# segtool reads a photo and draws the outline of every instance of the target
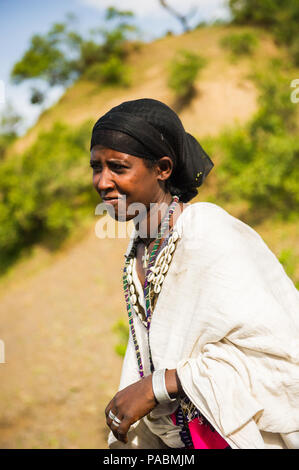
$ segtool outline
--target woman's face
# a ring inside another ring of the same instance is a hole
[[[100,195],[104,203],[114,208],[116,220],[131,220],[136,214],[135,212],[128,214],[128,207],[134,203],[141,203],[148,208],[150,203],[160,202],[165,196],[162,181],[168,178],[171,173],[172,167],[168,170],[162,166],[162,170],[157,164],[152,168],[148,168],[144,163],[144,159],[97,145],[92,148],[90,164],[93,169],[93,184],[96,190]]]

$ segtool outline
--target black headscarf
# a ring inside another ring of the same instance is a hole
[[[185,131],[180,119],[174,111],[162,102],[147,98],[125,102],[113,108],[98,120],[93,127],[90,150],[95,145],[99,144],[105,147],[142,158],[157,160],[163,156],[167,155],[173,160],[174,166],[173,171],[169,180],[171,193],[179,195],[182,202],[187,202],[197,194],[196,188],[200,186],[214,165],[211,160],[194,137]]]

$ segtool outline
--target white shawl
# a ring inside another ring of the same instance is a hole
[[[254,230],[215,204],[201,202],[189,205],[178,218],[175,227],[180,236],[174,255],[160,292],[153,315],[150,332],[150,342],[154,368],[176,368],[185,393],[201,412],[233,448],[285,447],[279,435],[287,442],[288,438],[298,439],[299,417],[299,293],[272,252]],[[171,409],[162,409],[158,406],[143,420],[152,433],[170,447],[182,447],[177,427],[173,425],[168,415],[173,411],[173,404]],[[131,334],[123,365],[120,390],[139,379],[138,369]],[[137,337],[146,374],[150,374],[146,330],[137,315],[134,320]],[[127,447],[117,443],[110,432],[109,444],[111,448]],[[138,428],[137,422],[130,432],[138,446],[138,436],[134,430]],[[141,289],[140,283],[135,272],[135,283]]]

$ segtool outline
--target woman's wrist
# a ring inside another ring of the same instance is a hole
[[[171,399],[172,398],[176,398],[183,397],[185,394],[183,389],[179,378],[176,369],[169,369],[171,370],[166,369],[165,374],[165,382],[167,391]]]

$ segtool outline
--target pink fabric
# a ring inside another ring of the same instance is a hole
[[[212,431],[209,425],[201,424],[197,417],[189,423],[189,428],[194,448],[195,449],[223,449],[229,447],[228,443],[215,431]],[[176,415],[172,413],[171,418],[174,424],[176,424]]]

